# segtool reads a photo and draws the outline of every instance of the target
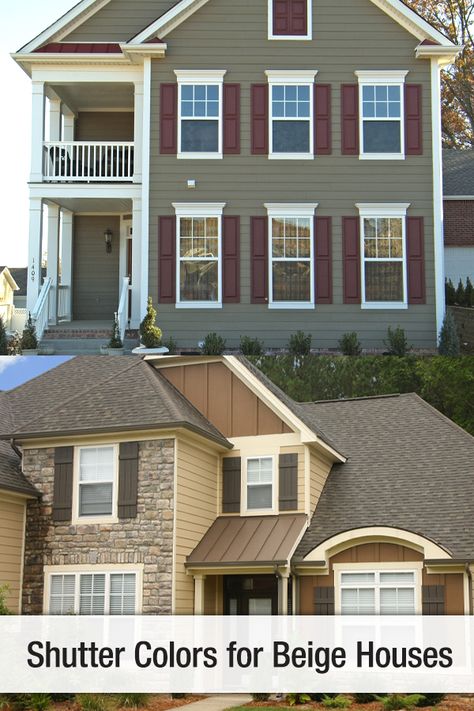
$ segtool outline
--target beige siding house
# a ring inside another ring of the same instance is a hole
[[[335,348],[343,333],[356,330],[365,348],[381,349],[388,326],[402,326],[415,347],[433,349],[444,315],[440,97],[440,69],[454,60],[459,49],[398,0],[309,0],[302,15],[302,2],[277,3],[272,0],[236,3],[231,0],[152,0],[85,0],[12,56],[32,79],[33,108],[28,303],[40,334],[59,339],[66,330],[99,332],[117,312],[122,335],[135,336],[150,294],[159,306],[161,327],[183,351],[195,349],[208,332],[219,332],[231,348],[238,348],[241,335],[261,338],[267,347],[281,348],[298,328],[312,334],[315,347]],[[39,279],[44,209],[48,211],[48,274]]]

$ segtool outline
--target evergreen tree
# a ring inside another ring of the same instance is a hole
[[[454,318],[449,308],[446,313],[440,335],[439,350],[439,354],[443,356],[456,357],[460,356],[460,340]]]
[[[4,323],[2,317],[0,317],[0,356],[8,355],[8,343],[6,331]]]

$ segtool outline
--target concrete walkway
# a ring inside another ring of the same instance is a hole
[[[252,701],[252,697],[250,695],[236,694],[231,694],[227,695],[219,695],[211,696],[203,700],[186,705],[182,707],[182,711],[225,711],[225,710],[246,704]]]

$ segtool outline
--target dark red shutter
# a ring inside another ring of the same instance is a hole
[[[223,219],[223,303],[240,303],[240,218],[236,216],[225,216]]]
[[[408,300],[410,304],[426,304],[425,285],[424,240],[424,219],[421,217],[407,217],[407,260],[408,282]]]
[[[223,91],[224,127],[224,135],[223,148],[224,154],[240,154],[240,84],[224,84]]]
[[[315,269],[316,291],[316,303],[321,304],[332,304],[333,300],[332,289],[332,218],[328,217],[315,217]]]
[[[321,155],[329,155],[332,151],[331,109],[331,85],[321,84],[315,84],[315,153]]]
[[[161,84],[160,91],[160,150],[161,154],[177,154],[177,118],[178,88],[177,84]]]
[[[252,132],[251,149],[253,155],[268,155],[268,131],[269,89],[268,84],[258,84],[251,87]]]
[[[341,100],[342,116],[341,120],[342,130],[342,155],[359,155],[359,88],[357,84],[346,85],[341,86]]]
[[[308,21],[307,14],[307,0],[273,0],[273,34],[276,36],[299,36],[307,34]]]
[[[413,84],[405,84],[405,145],[407,155],[422,155],[423,151],[422,103],[422,86]]]
[[[158,277],[158,282],[159,302],[163,304],[176,304],[176,216],[162,216],[159,220],[158,250],[159,252]]]
[[[360,270],[360,222],[358,217],[347,217],[343,219],[343,270],[344,292],[344,304],[361,304]]]
[[[268,219],[265,217],[253,217],[251,220],[251,301],[255,304],[263,304],[268,303]]]

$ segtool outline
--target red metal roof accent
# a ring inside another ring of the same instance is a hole
[[[420,44],[424,45],[437,46],[440,44],[437,42],[432,40],[426,39]]]
[[[147,44],[161,44],[162,42],[162,40],[158,38],[151,38],[144,43]]]
[[[50,43],[34,51],[37,53],[45,53],[92,54],[121,54],[122,52],[119,43]]]

